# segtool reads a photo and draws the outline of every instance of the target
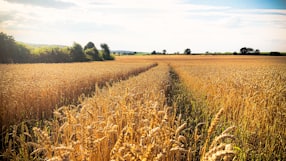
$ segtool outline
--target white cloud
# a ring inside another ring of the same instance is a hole
[[[67,8],[73,6],[74,6],[74,4],[67,1],[65,2],[57,0],[4,0],[8,2],[21,4],[28,5],[44,7],[51,8],[55,8],[62,9]]]
[[[29,5],[18,3],[9,3],[6,1],[0,0],[0,30],[8,33],[14,36],[16,40],[37,43],[59,43],[69,45],[74,41],[80,42],[84,46],[88,41],[92,41],[97,44],[104,42],[108,43],[111,49],[120,49],[146,51],[158,50],[159,51],[165,49],[170,52],[182,51],[186,48],[191,48],[194,52],[217,51],[238,51],[240,47],[247,46],[264,50],[280,50],[286,51],[286,47],[282,46],[286,41],[286,10],[237,10],[227,7],[200,5],[195,5],[183,3],[179,0],[167,0],[163,1],[145,0],[84,0],[80,1],[74,0],[62,0],[62,3],[74,4],[66,8],[54,7],[45,7],[37,5]]]

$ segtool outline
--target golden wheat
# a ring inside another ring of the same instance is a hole
[[[34,142],[35,145],[30,155],[38,158],[54,160],[61,159],[74,160],[92,160],[127,159],[133,159],[148,160],[157,157],[158,154],[163,153],[163,144],[159,146],[152,145],[164,141],[168,141],[170,137],[176,131],[163,122],[163,118],[157,113],[166,109],[165,104],[165,87],[168,83],[168,67],[163,65],[138,76],[103,89],[98,89],[93,97],[84,99],[80,105],[76,106],[68,106],[59,108],[54,111],[54,120],[45,124],[43,129],[34,128],[35,139]],[[22,155],[13,154],[15,160]],[[149,122],[140,121],[148,119]],[[145,146],[140,146],[140,144],[145,144]],[[175,117],[167,115],[166,117]]]
[[[286,83],[286,65],[285,57],[270,57],[224,56],[218,57],[202,56],[193,57],[188,61],[171,62],[172,66],[184,84],[192,94],[193,99],[203,103],[206,107],[203,111],[205,117],[207,118],[213,115],[222,106],[225,110],[224,119],[230,124],[236,125],[237,129],[235,132],[238,137],[236,142],[240,148],[239,160],[259,159],[257,160],[274,160],[279,159],[283,160],[286,158],[285,151],[286,125],[285,127],[286,103]]]
[[[5,145],[5,151],[0,155],[9,160],[87,160],[92,161],[103,160],[165,160],[169,161],[176,160],[231,160],[262,159],[266,160],[275,157],[282,159],[286,157],[281,153],[285,150],[284,141],[286,128],[283,124],[285,113],[285,65],[283,61],[270,58],[265,62],[265,57],[236,57],[228,56],[224,57],[198,56],[173,56],[167,57],[159,56],[151,57],[120,57],[119,61],[123,64],[110,63],[111,66],[120,68],[127,64],[121,72],[115,70],[107,79],[101,81],[107,83],[104,87],[98,84],[94,93],[90,97],[84,96],[79,99],[80,104],[63,106],[53,110],[53,118],[48,120],[34,123],[28,121],[12,127],[11,134],[7,133],[4,139]],[[173,105],[166,99],[170,94],[167,90],[174,90],[171,86],[170,68],[166,63],[170,64],[179,77],[190,96],[182,107],[179,101],[185,99],[181,96],[172,100]],[[120,82],[109,84],[112,79],[117,79],[117,74],[137,75],[132,70],[137,70],[139,66],[131,65],[130,61],[141,62],[140,69],[154,64],[154,60],[160,61],[159,65],[141,74]],[[276,79],[275,83],[271,80],[267,79],[269,75]],[[42,96],[48,96],[52,91],[48,91]],[[67,82],[67,91],[72,89]],[[181,108],[191,108],[186,110],[178,109],[179,104]],[[257,141],[264,144],[258,146]],[[76,86],[77,91],[82,86]],[[56,87],[51,84],[52,88]],[[232,124],[236,126],[228,126]],[[270,139],[273,135],[274,139]]]
[[[137,74],[145,70],[154,65],[154,63],[126,62],[101,62],[99,63],[82,63],[60,64],[32,64],[0,65],[0,75],[0,118],[1,126],[7,126],[13,123],[18,123],[22,120],[46,118],[51,116],[51,112],[56,106],[60,106],[77,102],[77,98],[83,95],[89,95],[95,88],[95,84],[102,86],[109,82],[116,81],[128,78],[131,75]]]

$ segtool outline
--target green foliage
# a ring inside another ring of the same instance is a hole
[[[184,50],[184,54],[189,55],[191,54],[191,49],[188,48]]]
[[[21,43],[16,43],[17,47],[17,50],[14,54],[13,58],[14,62],[19,63],[28,63],[32,58],[31,53],[29,49],[25,44]]]
[[[103,51],[103,56],[104,60],[114,60],[114,58],[115,57],[111,56],[109,48],[107,44],[103,43],[102,45],[101,43],[101,47]]]
[[[243,55],[259,55],[260,54],[260,50],[258,49],[254,50],[253,48],[250,48],[244,47],[240,49],[240,54]]]
[[[85,54],[87,59],[89,60],[87,61],[102,61],[103,59],[102,55],[100,55],[98,49],[97,51],[96,47],[92,47],[94,48],[88,48],[85,50],[84,51]]]
[[[63,48],[55,47],[56,48],[50,47],[41,47],[43,48],[38,48],[33,50],[33,62],[44,63],[58,63],[71,62],[70,52],[68,47]]]
[[[3,63],[8,63],[13,62],[13,59],[16,54],[17,49],[15,48],[17,47],[15,41],[13,37],[6,34],[2,32],[0,34],[0,62]]]
[[[73,46],[70,48],[70,52],[72,61],[75,62],[83,62],[87,60],[83,51],[83,49],[81,45],[75,42],[74,42]]]
[[[84,46],[84,50],[92,48],[95,48],[95,46],[93,42],[89,42]]]
[[[19,43],[15,41],[13,37],[1,32],[0,35],[0,63],[56,63],[73,62],[96,61],[108,60],[112,60],[115,58],[110,55],[110,51],[107,44],[102,44],[101,46],[104,52],[100,53],[92,42],[88,42],[83,49],[81,45],[75,42],[72,47],[52,46],[47,46],[33,47],[23,43]]]
[[[95,46],[93,42],[89,42],[85,45],[84,50],[84,52],[88,61],[102,61],[103,59],[102,53],[101,55]]]

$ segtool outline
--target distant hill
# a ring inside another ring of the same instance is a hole
[[[121,54],[131,54],[135,52],[136,51],[122,50],[113,50],[110,52]]]
[[[18,43],[22,43],[34,48],[50,47],[56,47],[60,48],[69,47],[64,45],[49,44],[38,44],[30,43],[20,42]]]
[[[143,54],[149,54],[146,52],[135,51],[123,50],[113,50],[110,52],[122,55],[133,55],[138,54],[142,55]]]
[[[49,47],[56,48],[60,48],[69,47],[65,45],[49,44],[38,44],[30,43],[22,42],[18,42],[26,45],[29,47],[34,48],[44,48],[48,47],[49,49]],[[122,55],[133,55],[137,54],[140,55],[149,54],[151,53],[145,52],[132,51],[128,50],[111,50],[111,53],[114,53]]]

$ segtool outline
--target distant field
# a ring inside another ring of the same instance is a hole
[[[261,63],[265,63],[267,62],[276,64],[277,63],[284,64],[285,62],[286,57],[284,56],[260,56],[262,55],[257,56],[245,55],[146,55],[144,56],[118,56],[117,55],[116,60],[123,61],[133,61],[138,60],[143,61],[162,62],[169,62],[180,61],[178,62],[185,61],[193,61],[198,62],[206,60],[212,61],[211,60],[222,62],[220,61],[239,62],[247,62],[260,61]]]
[[[59,64],[0,65],[1,121],[7,125],[17,121],[12,119],[19,118],[23,120],[48,120],[43,123],[30,125],[23,122],[10,128],[10,133],[2,134],[1,149],[3,157],[12,160],[145,160],[269,160],[286,160],[286,154],[286,57],[226,55],[222,56],[200,55],[173,55],[152,56],[117,56],[114,62]],[[96,83],[100,87],[94,92]],[[42,117],[47,112],[51,112],[48,116]]]

